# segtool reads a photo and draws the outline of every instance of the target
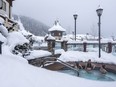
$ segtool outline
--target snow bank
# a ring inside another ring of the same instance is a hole
[[[25,57],[27,60],[32,59],[34,59],[47,56],[51,55],[51,53],[47,51],[39,50],[35,50],[31,51],[30,55]]]
[[[2,25],[0,25],[0,31],[4,37],[8,37],[8,30],[6,29],[7,28]]]
[[[10,59],[18,61],[24,63],[28,63],[28,61],[22,57],[15,55],[10,52],[10,50],[9,46],[5,45],[2,45],[2,54],[0,56],[1,56],[0,59],[2,56],[5,57],[7,59],[9,59],[10,57]]]
[[[66,74],[53,71],[51,71],[44,69],[32,66],[26,63],[24,63],[20,61],[16,60],[19,58],[17,57],[14,58],[11,54],[10,56],[4,55],[0,55],[0,76],[1,74],[0,79],[0,87],[95,87],[93,86],[98,87],[114,87],[116,86],[116,82],[108,82],[87,80],[87,79],[77,77]]]
[[[4,19],[0,17],[0,23],[4,24],[2,23],[4,23]]]
[[[36,67],[33,66],[28,64],[26,59],[23,58],[19,56],[15,55],[13,55],[10,51],[11,47],[13,47],[17,45],[18,44],[28,43],[29,41],[23,36],[21,32],[11,32],[13,33],[9,33],[8,38],[8,45],[5,45],[5,43],[2,47],[2,51],[3,51],[1,55],[0,56],[0,87],[94,87],[92,86],[99,87],[114,87],[116,86],[116,82],[104,82],[88,80],[86,79],[73,76],[72,76],[65,74],[53,71],[51,71],[44,69]],[[60,57],[63,59],[70,60],[66,58],[74,57],[74,60],[76,60],[76,57],[81,58],[83,54],[83,59],[84,57],[85,59],[87,55],[88,56],[94,59],[96,55],[96,53],[91,55],[91,53],[88,53],[88,55],[84,53],[82,53],[82,54],[77,52],[78,53],[72,52],[72,53],[68,51],[69,52],[63,52],[62,56]],[[28,60],[30,58],[34,58],[46,56],[50,55],[52,54],[46,51],[38,50],[40,51],[35,50],[33,52],[32,50],[30,56],[28,56]],[[108,60],[112,61],[110,59],[109,57],[114,58],[110,55],[108,57],[104,56],[102,61],[106,59],[104,58],[109,58]],[[6,39],[2,37],[2,40],[4,40]],[[26,31],[25,34],[27,34]],[[105,52],[104,55],[106,55]],[[81,56],[79,57],[80,54]],[[0,37],[1,39],[1,35]],[[59,52],[61,52],[60,50]]]
[[[65,51],[62,49],[56,49],[55,52],[55,54],[61,54]]]
[[[25,43],[29,43],[29,41],[19,32],[15,31],[10,33],[9,32],[8,41],[8,45],[12,47],[17,46],[15,45],[21,44],[21,45]]]
[[[41,44],[40,47],[47,47],[47,44],[49,43],[45,42]]]
[[[5,37],[8,37],[8,31],[5,26],[3,26],[4,23],[4,19],[0,17],[0,30],[1,34]]]
[[[0,41],[5,42],[3,43],[7,43],[7,39],[0,33]]]
[[[25,36],[33,35],[32,36],[31,38],[34,40],[33,47],[33,48],[36,47],[36,48],[40,47],[40,46],[44,41],[44,37],[40,36],[36,36],[31,33],[28,31],[26,31],[20,19],[19,17],[19,20],[17,22],[19,25],[19,29],[21,30],[17,31],[21,33]]]
[[[86,52],[72,51],[66,51],[68,52],[63,52],[61,56],[60,57],[61,60],[66,61],[83,61],[84,62],[89,60],[87,59],[91,59],[93,62],[106,63],[116,64],[116,56],[115,56],[111,54],[106,53],[102,51],[101,56],[101,58],[98,58],[98,52],[94,51],[95,52]]]

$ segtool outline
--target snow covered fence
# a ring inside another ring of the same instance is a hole
[[[98,41],[85,41],[87,42],[83,41],[76,41],[74,42],[67,42],[67,47],[68,51],[69,49],[81,51],[85,52],[89,51],[90,48],[97,48],[98,46]],[[116,41],[110,42],[111,41],[107,42],[103,42],[103,40],[101,44],[101,49],[106,52],[109,53],[110,53],[115,49],[116,50],[115,46],[116,48]],[[77,47],[74,47],[75,46]],[[73,47],[73,48],[72,49],[72,47]]]

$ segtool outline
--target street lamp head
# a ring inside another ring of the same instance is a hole
[[[77,19],[78,15],[76,14],[73,15],[73,16],[75,20]]]
[[[103,12],[103,10],[100,6],[99,4],[99,7],[96,11],[98,16],[101,16]]]

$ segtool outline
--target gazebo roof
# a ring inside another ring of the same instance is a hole
[[[65,32],[67,30],[63,28],[60,26],[58,19],[57,22],[56,20],[53,27],[52,27],[48,30],[49,32],[54,31],[60,31]]]

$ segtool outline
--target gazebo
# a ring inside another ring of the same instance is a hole
[[[52,27],[48,30],[51,35],[51,36],[55,37],[56,40],[61,40],[62,37],[64,32],[67,30],[63,28],[62,29],[61,25],[60,25],[58,20],[56,20],[53,26],[54,27]]]

